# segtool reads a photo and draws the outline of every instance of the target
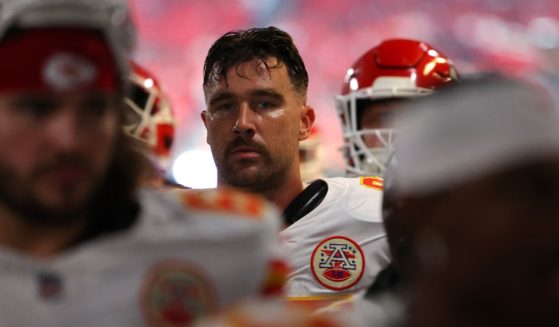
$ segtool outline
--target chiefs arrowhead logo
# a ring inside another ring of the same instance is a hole
[[[208,281],[206,274],[195,267],[179,259],[170,259],[158,263],[151,268],[144,281],[141,296],[141,307],[145,317],[151,326],[172,327],[187,326],[200,317],[206,315],[214,310],[214,289]]]
[[[361,278],[363,274],[365,266],[365,260],[362,250],[358,244],[349,238],[342,236],[333,236],[322,241],[316,246],[311,257],[311,266],[312,272],[316,280],[322,285],[333,290],[345,290],[355,285]]]
[[[47,85],[52,88],[59,91],[66,91],[86,85],[94,81],[97,76],[97,69],[90,61],[78,55],[67,53],[56,53],[46,61],[43,71],[43,78]]]

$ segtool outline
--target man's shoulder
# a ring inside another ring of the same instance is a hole
[[[231,188],[222,187],[215,189],[191,190],[183,190],[175,191],[174,195],[182,206],[187,211],[204,212],[219,216],[224,216],[239,219],[258,221],[275,211],[269,203],[262,197],[258,195],[244,192]]]
[[[279,228],[280,220],[278,211],[270,203],[260,196],[243,192],[229,188],[219,188],[217,189],[175,189],[171,191],[162,192],[152,191],[143,193],[141,198],[144,220],[166,222],[181,225],[192,223],[199,224],[220,225],[265,225]]]
[[[377,192],[383,192],[384,180],[381,176],[360,176],[358,177],[336,177],[324,178],[322,179],[328,183],[330,188],[350,191],[351,192],[372,193]]]
[[[381,212],[382,204],[383,179],[378,176],[363,176],[361,177],[335,177],[323,179],[328,183],[329,189],[329,194],[328,199],[338,208],[345,211],[349,215],[361,221],[374,222],[382,222]]]

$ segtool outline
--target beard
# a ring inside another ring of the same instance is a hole
[[[256,142],[239,137],[229,144],[223,153],[221,160],[216,160],[216,164],[219,176],[223,180],[230,186],[239,188],[254,192],[258,192],[270,189],[275,188],[283,182],[288,173],[292,163],[291,156],[281,153],[273,157],[265,146]],[[261,156],[257,159],[242,159],[234,163],[227,162],[232,152],[239,146],[249,146]]]
[[[0,201],[24,220],[30,223],[45,226],[57,226],[84,218],[87,214],[98,191],[100,182],[93,169],[85,159],[77,155],[62,155],[47,163],[42,163],[34,167],[33,171],[26,176],[24,176],[4,162],[0,161]],[[80,184],[89,184],[85,191],[81,191],[82,195],[76,196],[76,189],[84,185],[73,187],[70,185],[55,185],[51,191],[64,200],[54,205],[47,202],[39,189],[39,185],[44,179],[46,175],[58,169],[71,168],[80,170],[83,176]]]

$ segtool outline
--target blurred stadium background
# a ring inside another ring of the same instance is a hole
[[[294,38],[306,63],[310,76],[309,101],[317,111],[317,125],[321,132],[326,152],[325,167],[327,175],[343,174],[343,162],[338,149],[341,144],[341,132],[334,106],[334,97],[340,90],[346,70],[361,54],[385,38],[406,37],[427,41],[453,59],[461,74],[466,74],[494,70],[553,81],[559,84],[559,0],[396,0],[392,1],[378,0],[131,0],[139,32],[139,44],[134,58],[157,75],[170,97],[178,120],[178,129],[172,157],[177,159],[175,177],[178,181],[193,187],[210,187],[215,184],[215,173],[209,149],[205,142],[205,132],[199,114],[204,108],[202,86],[202,67],[207,50],[216,39],[229,30],[259,26],[277,26],[289,32]]]

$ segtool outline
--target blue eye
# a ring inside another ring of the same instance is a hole
[[[234,104],[230,103],[224,103],[226,104],[221,104],[218,108],[217,106],[217,110],[222,111],[230,111],[234,109]]]
[[[234,102],[219,102],[209,107],[209,111],[218,113],[219,112],[229,112],[235,109],[236,105],[236,103]]]
[[[257,108],[262,109],[266,109],[275,107],[274,106],[274,105],[270,103],[265,101],[260,101],[262,102],[258,102],[257,107]]]

